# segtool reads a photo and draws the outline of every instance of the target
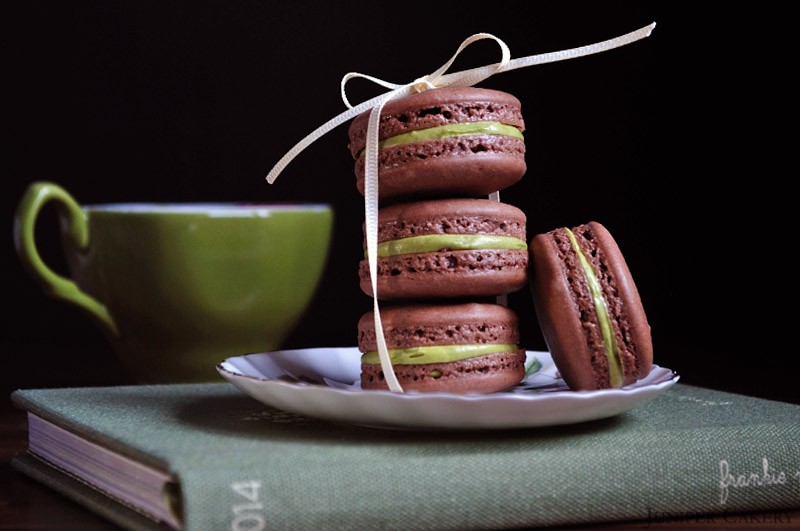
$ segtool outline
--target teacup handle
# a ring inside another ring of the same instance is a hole
[[[117,325],[105,305],[80,289],[75,282],[56,273],[43,262],[36,247],[34,230],[38,216],[44,205],[51,201],[56,204],[63,231],[80,251],[87,249],[89,242],[89,232],[86,214],[72,196],[63,187],[51,182],[36,182],[29,185],[19,203],[15,214],[13,234],[17,254],[23,266],[40,285],[48,296],[71,303],[87,312],[114,336],[118,335]]]

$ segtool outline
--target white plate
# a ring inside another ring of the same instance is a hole
[[[525,428],[568,424],[610,417],[628,410],[661,393],[678,381],[678,375],[669,369],[655,366],[646,378],[620,389],[575,392],[568,389],[559,376],[548,352],[527,351],[526,367],[542,366],[510,391],[485,395],[473,394],[392,392],[360,389],[360,353],[356,347],[340,347],[275,351],[228,358],[217,366],[218,372],[244,393],[269,406],[305,416],[364,426],[399,429],[443,429],[448,430]]]

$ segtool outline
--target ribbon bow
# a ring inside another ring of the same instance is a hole
[[[511,59],[509,48],[502,40],[488,33],[477,33],[465,39],[451,58],[435,71],[405,84],[395,84],[364,74],[350,72],[343,77],[340,87],[342,99],[348,110],[334,117],[306,136],[286,153],[275,165],[265,178],[271,185],[287,165],[302,151],[326,133],[366,111],[370,111],[367,133],[365,159],[365,226],[370,277],[373,294],[376,338],[381,366],[389,388],[392,392],[403,392],[393,370],[385,340],[379,311],[376,273],[377,267],[378,185],[378,124],[382,107],[392,99],[434,88],[449,86],[472,86],[498,73],[520,68],[580,57],[606,51],[629,44],[649,36],[656,24],[652,23],[637,30],[609,40],[571,49]],[[500,46],[502,55],[500,62],[471,69],[445,74],[458,56],[467,46],[481,39],[492,39]],[[354,106],[348,100],[345,89],[347,82],[354,78],[363,78],[389,89],[387,92]],[[495,192],[491,197],[497,200],[500,196]]]

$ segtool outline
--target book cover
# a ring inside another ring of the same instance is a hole
[[[626,413],[602,420],[549,428],[454,432],[385,430],[332,423],[303,417],[267,407],[226,383],[25,390],[12,393],[14,404],[86,441],[165,475],[165,504],[175,512],[175,526],[187,529],[493,529],[620,521],[686,518],[693,515],[796,509],[800,506],[800,406],[680,384]],[[166,528],[170,525],[125,504],[110,502],[114,495],[91,487],[31,449],[13,461],[15,467],[129,529]]]

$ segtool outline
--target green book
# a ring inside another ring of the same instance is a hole
[[[629,411],[601,420],[545,428],[471,431],[410,431],[368,428],[303,417],[266,406],[227,383],[23,390],[12,393],[13,404],[29,412],[29,450],[15,457],[12,465],[127,529],[497,529],[620,521],[686,518],[749,511],[783,511],[800,508],[800,406],[679,384]]]

